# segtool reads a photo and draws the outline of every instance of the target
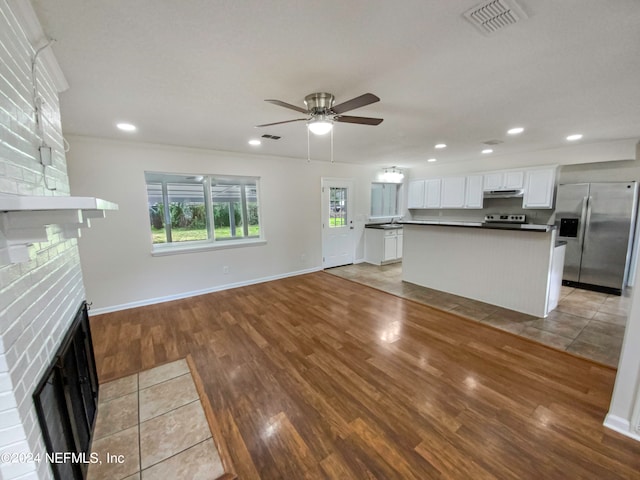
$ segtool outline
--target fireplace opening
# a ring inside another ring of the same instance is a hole
[[[89,451],[96,419],[98,396],[98,381],[90,329],[87,303],[83,302],[49,367],[37,387],[33,397],[50,464],[56,480],[80,480],[86,478],[90,457]]]

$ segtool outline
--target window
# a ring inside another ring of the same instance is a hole
[[[371,190],[371,217],[391,217],[399,215],[398,201],[400,184],[390,183],[372,183]]]
[[[330,187],[330,209],[329,228],[343,227],[347,225],[347,188],[339,187]]]
[[[211,175],[186,175],[145,172],[152,243],[156,252],[170,249],[175,250],[177,246],[189,249],[200,247],[206,248],[224,244],[247,243],[262,239],[259,217],[258,178],[252,177],[226,177]]]

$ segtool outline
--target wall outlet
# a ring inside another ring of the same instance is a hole
[[[223,274],[229,274],[229,267],[227,266],[223,266]]]

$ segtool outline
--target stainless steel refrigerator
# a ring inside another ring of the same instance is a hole
[[[562,184],[558,187],[556,202],[556,222],[559,240],[567,241],[563,279],[565,284],[620,294],[626,285],[631,255],[637,203],[637,183],[629,182]]]

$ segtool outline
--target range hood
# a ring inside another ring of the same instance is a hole
[[[484,192],[484,199],[499,198],[522,198],[524,194],[524,189],[511,189],[509,190],[493,190]]]

